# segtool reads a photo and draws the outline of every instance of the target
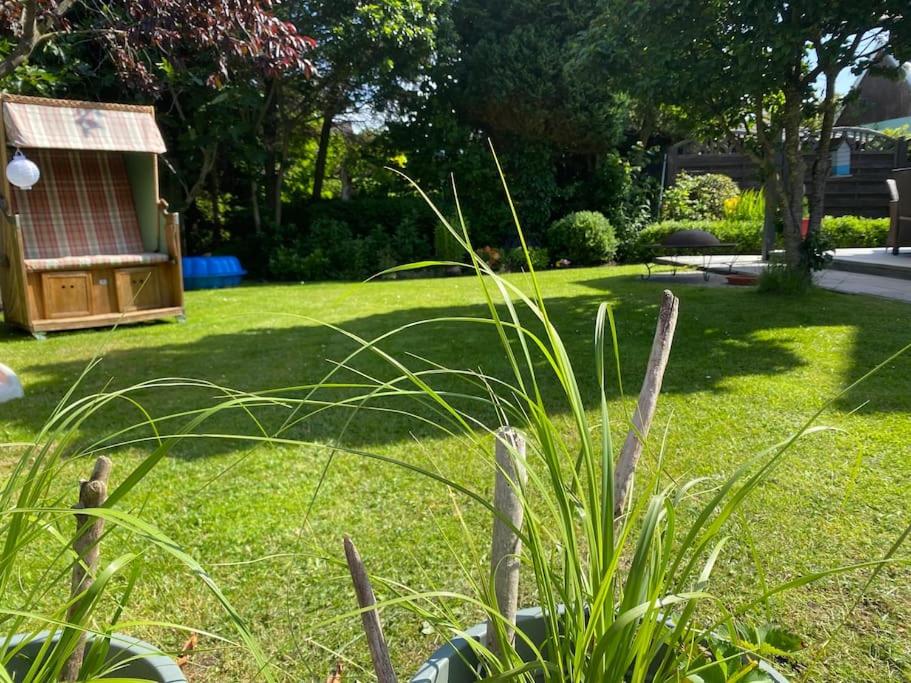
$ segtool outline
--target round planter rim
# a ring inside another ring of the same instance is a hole
[[[156,670],[167,683],[187,683],[187,679],[183,672],[173,659],[152,644],[124,633],[115,632],[108,636],[111,642],[131,657],[141,658],[150,666]],[[32,642],[40,642],[49,638],[59,637],[59,632],[43,631],[36,634],[20,633],[11,638],[7,645],[7,649],[14,648],[25,641]],[[89,640],[99,636],[96,634],[89,634]]]
[[[440,672],[442,662],[446,662],[469,650],[470,646],[467,639],[481,639],[486,635],[487,629],[486,622],[475,625],[464,631],[462,636],[455,638],[439,647],[421,666],[417,673],[410,679],[410,683],[461,683],[447,679],[438,682],[437,676]],[[517,625],[530,621],[542,619],[544,615],[543,609],[539,607],[519,609],[516,616]],[[758,669],[769,675],[775,683],[789,683],[788,679],[775,669],[767,661],[759,660]]]

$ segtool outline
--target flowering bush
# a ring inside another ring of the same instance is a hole
[[[476,254],[493,270],[497,270],[500,268],[503,258],[503,254],[501,250],[490,246],[486,246],[476,250]]]
[[[740,198],[740,188],[731,178],[722,174],[713,174],[691,175],[683,171],[677,177],[674,185],[667,190],[664,196],[661,214],[664,220],[717,220],[725,217],[726,203]]]

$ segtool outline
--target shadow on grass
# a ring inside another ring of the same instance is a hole
[[[842,364],[843,347],[836,350],[842,385],[856,379],[906,342],[911,335],[899,321],[907,305],[816,291],[804,298],[771,297],[748,290],[682,285],[674,288],[682,303],[672,359],[662,389],[666,395],[739,392],[738,383],[804,369],[832,350],[826,347],[829,327],[850,326],[855,333],[850,355]],[[302,321],[287,327],[248,327],[178,343],[150,344],[109,352],[81,389],[80,394],[126,386],[155,377],[198,377],[232,389],[260,391],[315,383],[357,346],[339,332]],[[622,383],[628,395],[636,395],[648,357],[663,283],[644,282],[633,276],[614,276],[576,281],[591,293],[547,299],[548,310],[567,347],[585,400],[594,406],[597,391],[593,354],[593,327],[598,305],[605,299],[614,306],[621,352]],[[461,322],[436,322],[411,328],[382,342],[382,349],[414,370],[429,367],[411,353],[449,368],[479,370],[499,378],[511,379],[505,356],[492,327]],[[35,434],[55,403],[84,368],[85,359],[66,362],[37,362],[20,369],[31,376],[27,398],[0,411],[0,420]],[[847,396],[837,407],[848,411],[866,402],[875,411],[911,411],[911,358],[905,356]],[[402,415],[361,411],[343,436],[346,446],[380,446],[408,439],[439,436],[438,430]],[[347,319],[340,326],[364,339],[373,339],[403,325],[439,317],[488,317],[484,305],[450,306],[416,307]],[[171,388],[145,392],[136,396],[154,417],[211,405],[218,398],[212,390]],[[310,418],[288,433],[295,438],[322,443],[334,441],[341,433],[351,411],[335,409]],[[104,435],[143,419],[135,407],[123,402],[96,416],[86,428],[87,435]],[[215,417],[203,431],[235,434],[256,432],[253,422],[237,411]],[[187,458],[244,449],[241,442],[185,442],[175,452]],[[354,366],[372,377],[388,379],[400,374],[374,355],[361,354]],[[268,431],[275,431],[287,416],[286,409],[260,409],[256,414]],[[544,399],[555,413],[564,408],[555,381],[542,383]],[[799,380],[793,378],[795,411],[807,412],[815,406],[804,401]],[[491,411],[476,407],[472,413],[489,425],[495,419]],[[411,403],[385,401],[382,405],[427,412]],[[360,381],[356,374],[343,370],[336,377],[337,381]],[[322,392],[314,398],[331,400],[347,394]],[[539,356],[535,365],[541,371],[545,362]],[[615,377],[608,385],[618,395]],[[799,377],[817,377],[813,372],[802,372]],[[284,392],[302,398],[303,391]],[[448,380],[443,387],[457,388]],[[473,395],[484,392],[472,386]]]
[[[235,389],[258,391],[317,382],[357,345],[332,329],[305,324],[276,328],[252,327],[225,334],[213,334],[188,342],[111,351],[81,389],[81,393],[125,386],[153,377],[198,377]],[[727,390],[721,385],[734,377],[781,374],[805,363],[790,347],[795,340],[786,332],[771,338],[756,335],[776,323],[767,316],[749,314],[741,295],[723,296],[694,287],[678,288],[682,309],[672,361],[665,380],[665,394]],[[593,354],[593,327],[598,305],[606,298],[614,304],[622,358],[623,385],[628,394],[636,394],[649,353],[661,287],[629,278],[614,278],[583,283],[593,289],[591,295],[547,299],[548,310],[566,345],[585,399],[593,406],[597,390]],[[415,354],[449,368],[479,370],[502,379],[511,378],[505,356],[492,327],[461,322],[437,322],[412,328],[381,343],[381,348],[413,369],[428,368],[426,363],[409,355]],[[43,398],[48,409],[84,368],[84,359],[70,362],[37,363],[22,369],[34,377],[27,399],[9,420],[35,433],[47,414],[28,407]],[[434,428],[402,416],[362,411],[344,435],[346,446],[378,446],[414,437],[427,438],[440,435]],[[418,307],[346,320],[342,328],[370,340],[408,323],[440,317],[488,317],[486,306]],[[215,398],[211,390],[159,389],[136,396],[153,415],[160,416],[211,404]],[[333,410],[312,417],[289,433],[296,438],[325,443],[338,437],[351,411]],[[142,419],[138,411],[125,402],[94,418],[87,431],[100,436]],[[251,421],[238,412],[218,416],[204,430],[209,432],[244,433],[255,431]],[[176,451],[187,458],[208,455],[244,447],[236,442],[202,442],[197,440],[181,445]],[[362,354],[354,366],[371,376],[388,379],[399,374],[375,356]],[[256,412],[270,432],[281,425],[288,411],[272,409]],[[544,399],[556,413],[563,408],[555,381],[543,382]],[[472,413],[490,425],[494,418],[492,411],[481,408]],[[337,380],[358,380],[352,372],[340,371]],[[382,405],[415,409],[398,401]],[[545,361],[539,356],[535,365],[541,371]],[[466,388],[446,380],[443,386]],[[616,396],[618,382],[609,382]],[[324,391],[315,398],[332,398]],[[301,397],[304,391],[286,392]],[[473,394],[484,393],[474,386]]]
[[[678,285],[665,281],[662,286],[670,288],[681,298],[681,310],[672,362],[679,366],[683,355],[710,374],[729,378],[786,371],[802,365],[817,365],[829,355],[838,354],[838,375],[832,394],[860,378],[911,342],[911,307],[906,303],[866,296],[836,293],[817,288],[802,296],[763,294],[753,289]],[[859,408],[876,412],[911,413],[911,355],[909,351],[836,402],[835,407],[848,412]],[[616,290],[619,278],[580,279],[577,283],[596,291],[609,292]],[[836,328],[850,328],[853,338],[849,348],[845,348],[834,333]],[[794,406],[801,406],[806,392],[814,387],[795,384]],[[794,353],[794,345],[801,345],[799,358]],[[811,403],[802,408],[808,411],[819,406]],[[777,364],[773,357],[775,353],[781,353]]]

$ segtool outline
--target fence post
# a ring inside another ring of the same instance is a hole
[[[900,138],[896,140],[895,151],[896,149],[895,168],[903,167],[909,162],[908,147],[908,140],[904,138]]]

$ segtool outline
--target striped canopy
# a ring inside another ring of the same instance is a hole
[[[109,151],[163,153],[167,150],[150,107],[114,105],[24,97],[7,96],[3,97],[3,112],[7,144],[14,147]]]

